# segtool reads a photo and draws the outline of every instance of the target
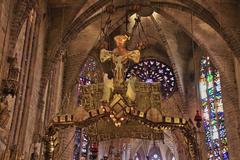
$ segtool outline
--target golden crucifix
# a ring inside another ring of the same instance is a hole
[[[124,82],[124,70],[125,72],[124,64],[127,63],[128,60],[133,60],[134,63],[138,63],[140,59],[140,51],[138,50],[128,51],[126,48],[126,41],[130,38],[126,35],[119,35],[114,37],[115,43],[116,43],[116,47],[113,51],[109,51],[105,49],[102,49],[100,52],[100,58],[101,62],[104,62],[111,59],[115,66],[114,71],[114,75],[113,79],[108,79],[106,75],[106,73],[104,77],[104,86],[105,90],[103,94],[103,100],[109,102],[110,94],[111,90],[113,90],[114,86],[118,86],[122,83]],[[135,95],[129,95],[129,93],[135,92],[131,90],[132,86],[130,86],[130,82],[127,83],[129,83],[128,86],[127,97],[131,99],[129,100],[133,100],[135,99]]]

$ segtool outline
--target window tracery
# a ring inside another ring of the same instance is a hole
[[[132,75],[136,75],[140,80],[145,82],[147,83],[160,82],[161,86],[161,88],[162,96],[166,98],[167,97],[169,96],[175,91],[176,87],[176,81],[172,68],[171,68],[167,65],[155,59],[148,59],[140,61],[140,63],[134,65],[130,68],[128,70],[126,74],[126,79],[130,78]]]
[[[229,160],[228,150],[227,143],[226,131],[224,123],[224,113],[223,108],[222,95],[220,77],[219,71],[213,66],[209,58],[210,57],[202,57],[201,62],[200,75],[200,79],[199,83],[201,103],[203,114],[203,121],[205,132],[207,148],[208,148],[208,159],[211,160]]]

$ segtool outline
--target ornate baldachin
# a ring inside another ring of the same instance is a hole
[[[198,160],[199,154],[199,150],[197,141],[196,136],[196,130],[191,121],[187,121],[186,119],[177,117],[173,117],[161,116],[158,121],[155,122],[150,120],[146,118],[146,114],[143,112],[137,110],[133,110],[129,112],[129,108],[127,108],[125,112],[127,116],[129,121],[135,121],[150,128],[155,131],[172,130],[176,129],[180,129],[186,138],[191,150],[190,149],[191,153],[193,159]],[[53,157],[54,150],[57,145],[56,140],[56,134],[58,129],[63,129],[76,126],[80,128],[88,127],[90,125],[95,123],[101,119],[108,118],[109,118],[110,114],[110,113],[107,109],[101,108],[103,109],[98,109],[90,111],[89,111],[87,116],[85,120],[79,121],[75,121],[76,117],[75,116],[71,114],[59,115],[55,117],[54,118],[46,134],[45,138],[46,146],[46,154],[45,156],[47,160],[50,158],[48,157]]]

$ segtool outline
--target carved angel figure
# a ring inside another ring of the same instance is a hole
[[[109,102],[110,96],[111,96],[111,92],[114,90],[113,79],[109,79],[108,76],[109,75],[105,73],[104,76],[103,80],[104,78],[104,85],[103,92],[102,101]]]

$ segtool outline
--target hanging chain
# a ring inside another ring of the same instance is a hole
[[[193,39],[194,35],[193,20],[193,13],[191,13],[191,32],[192,36],[191,40],[192,46],[193,62],[194,68],[194,76],[195,74],[194,81],[195,87],[196,97],[197,107],[196,107],[199,112],[201,113],[201,111],[198,101],[199,96],[198,83],[197,78],[198,80],[197,75],[198,75],[197,72],[197,64],[196,60],[197,56],[196,57],[194,50],[195,52],[194,41]]]

